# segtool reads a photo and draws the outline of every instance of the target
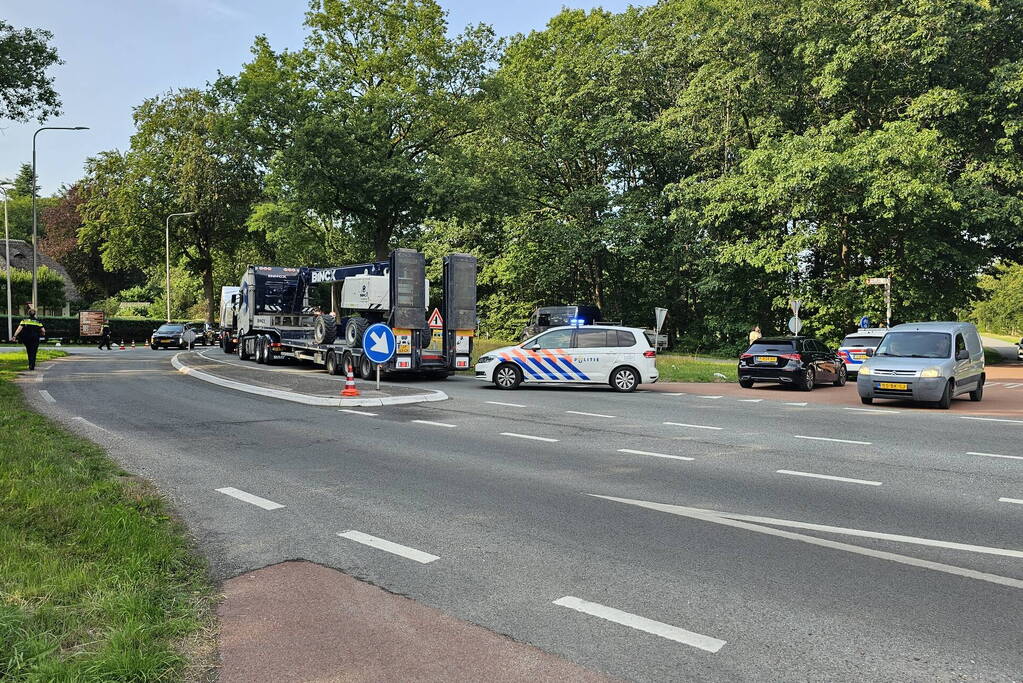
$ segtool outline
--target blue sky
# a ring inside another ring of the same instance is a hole
[[[302,24],[307,0],[14,0],[4,2],[4,19],[16,27],[46,28],[54,33],[53,42],[65,63],[51,71],[63,102],[63,116],[47,121],[45,125],[90,126],[88,131],[44,131],[38,135],[38,173],[43,195],[81,178],[84,159],[102,150],[127,148],[132,131],[132,109],[145,98],[174,88],[201,86],[221,72],[235,73],[247,59],[254,36],[265,33],[275,49],[300,47],[305,34]],[[449,14],[450,29],[456,33],[468,23],[488,22],[501,36],[540,28],[564,6],[621,10],[632,4],[650,4],[643,0],[575,0],[568,2],[541,0],[439,0]],[[1,121],[0,126],[0,178],[13,178],[22,163],[31,162],[31,138],[38,124]]]

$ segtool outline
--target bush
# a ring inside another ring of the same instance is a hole
[[[143,342],[149,339],[153,331],[166,321],[162,319],[146,318],[108,318],[107,323],[111,329],[112,340],[118,342],[123,340],[129,343],[133,340],[137,342]],[[79,334],[79,320],[78,316],[65,317],[61,316],[43,316],[39,318],[46,329],[48,342],[59,340],[63,343],[98,343],[98,337],[88,337],[82,338]]]

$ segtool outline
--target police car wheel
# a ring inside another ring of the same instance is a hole
[[[512,364],[504,364],[499,366],[495,371],[493,380],[496,386],[500,389],[508,390],[517,388],[522,380],[522,375],[520,370]]]
[[[639,379],[635,371],[630,368],[622,367],[615,370],[611,376],[611,384],[612,388],[619,392],[631,392],[635,390],[639,383]]]

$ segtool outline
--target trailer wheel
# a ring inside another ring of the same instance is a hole
[[[338,375],[342,374],[341,367],[338,363],[337,356],[334,351],[328,351],[325,363],[326,372],[331,375]]]
[[[359,364],[359,374],[362,379],[371,379],[375,376],[373,363],[365,353],[360,357]]]
[[[336,338],[336,320],[333,315],[325,314],[317,317],[314,324],[314,332],[313,337],[315,342],[321,344],[330,344],[334,342]]]
[[[345,341],[348,346],[355,348],[361,348],[364,334],[369,325],[369,320],[362,317],[351,317],[347,322],[345,329]]]

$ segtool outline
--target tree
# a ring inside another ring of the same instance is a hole
[[[64,282],[61,276],[44,266],[40,266],[37,272],[38,305],[42,308],[59,309],[65,304]],[[16,311],[21,306],[30,306],[32,299],[32,274],[30,270],[11,268],[12,290],[12,304]],[[0,282],[0,300],[6,301],[6,277],[1,277]]]
[[[127,153],[108,152],[90,162],[81,214],[85,220],[80,234],[87,244],[98,244],[106,267],[114,269],[145,269],[162,262],[164,251],[164,225],[169,214],[196,210],[196,215],[171,220],[172,261],[180,260],[190,273],[201,278],[208,322],[213,320],[217,307],[214,270],[217,254],[232,254],[246,235],[245,220],[261,188],[254,162],[233,132],[230,109],[213,90],[182,90],[147,100],[135,110],[136,132]]]
[[[979,287],[985,297],[974,303],[969,317],[983,330],[1018,337],[1023,336],[1023,264],[1002,263],[997,265],[993,273],[980,278]]]
[[[54,36],[47,30],[26,28],[19,30],[0,19],[0,119],[28,122],[34,115],[40,123],[50,116],[59,115],[61,105],[58,94],[53,88],[53,77],[47,76],[46,71],[51,67],[62,63],[55,49],[48,44]]]
[[[33,192],[33,169],[30,163],[25,163],[20,166],[19,171],[13,182],[13,186],[10,191],[11,197],[31,197]],[[37,181],[35,184],[35,194],[38,195],[40,188]]]
[[[269,218],[280,219],[285,231],[304,223],[314,245],[323,229],[336,234],[351,246],[346,252],[383,260],[396,243],[415,238],[425,217],[440,212],[437,193],[432,190],[433,164],[458,139],[479,126],[474,109],[483,96],[480,85],[496,53],[492,30],[482,26],[470,27],[456,39],[447,38],[446,14],[434,0],[313,0],[305,23],[311,29],[303,51],[274,54],[263,38],[253,47],[254,60],[244,67],[240,76],[221,84],[234,95],[271,172],[269,188],[278,208],[261,211],[260,226]]]

